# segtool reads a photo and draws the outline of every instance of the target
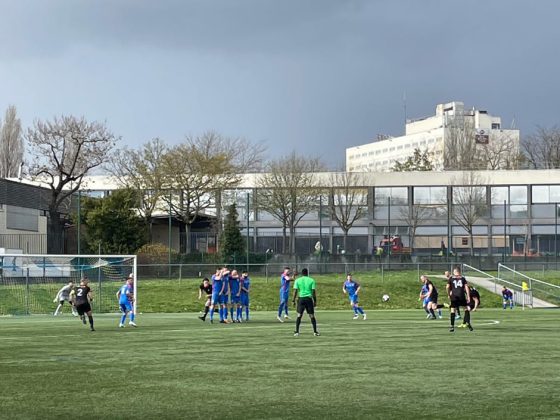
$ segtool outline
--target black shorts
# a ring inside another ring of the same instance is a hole
[[[451,296],[450,301],[450,307],[453,308],[465,307],[468,306],[466,301],[466,297],[461,297]]]
[[[436,295],[430,298],[430,299],[432,303],[437,304],[438,302],[438,295]]]
[[[83,303],[76,306],[76,309],[78,313],[78,315],[83,315],[86,313],[91,311],[91,306],[89,302],[85,302],[87,303]]]
[[[313,298],[309,297],[298,298],[297,309],[298,314],[303,314],[304,311],[311,315],[314,314],[314,307]]]

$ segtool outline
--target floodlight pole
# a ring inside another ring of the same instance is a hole
[[[249,237],[249,226],[250,220],[249,216],[250,194],[248,191],[246,194],[246,270],[249,271],[249,246],[250,242]]]
[[[504,243],[503,262],[505,265],[506,261],[506,245],[507,237],[506,233],[507,221],[507,203],[505,199],[504,202]]]
[[[80,255],[81,253],[81,190],[78,190],[78,194],[77,213],[77,254]],[[80,264],[79,260],[77,264]]]
[[[555,264],[557,264],[558,255],[557,246],[558,225],[558,202],[556,202],[555,205],[555,240],[554,244],[555,256]]]
[[[171,276],[171,250],[172,242],[171,244],[172,238],[172,223],[171,206],[172,194],[170,190],[169,195],[169,199],[168,220],[168,277],[170,280]]]

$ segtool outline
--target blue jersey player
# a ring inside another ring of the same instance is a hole
[[[222,270],[223,287],[222,292],[220,298],[220,302],[223,313],[224,323],[228,323],[228,307],[230,299],[230,279],[231,273],[227,267],[223,267]]]
[[[215,307],[218,306],[219,310],[220,323],[225,323],[224,319],[223,312],[220,301],[224,284],[222,276],[222,269],[218,268],[215,274],[211,276],[212,284],[212,295],[210,309],[210,322],[213,323],[213,319],[214,315]]]
[[[279,305],[277,318],[279,322],[285,322],[282,318],[282,312],[284,311],[285,315],[284,316],[285,319],[289,319],[288,309],[288,305],[290,289],[291,282],[293,278],[289,267],[285,267],[280,279],[281,284],[280,287],[280,305]]]
[[[120,328],[123,328],[127,316],[130,312],[130,316],[129,325],[135,327],[136,327],[135,321],[135,316],[133,308],[133,303],[134,299],[133,292],[133,274],[131,273],[127,279],[125,284],[121,286],[117,293],[117,297],[119,302],[119,306],[122,313],[121,319],[119,325]]]
[[[232,271],[229,277],[230,303],[230,314],[232,322],[241,323],[241,295],[240,278],[237,270],[232,270]],[[236,310],[235,321],[234,319],[234,306]]]
[[[240,295],[240,302],[242,307],[240,313],[242,319],[243,307],[245,310],[245,322],[249,321],[249,306],[250,300],[249,296],[250,292],[250,279],[248,275],[247,271],[243,271],[241,276],[240,283],[241,294]]]
[[[362,307],[359,306],[359,293],[361,289],[360,284],[353,279],[351,273],[348,273],[342,289],[344,294],[348,294],[349,300],[354,312],[353,319],[358,319],[360,313],[362,316],[365,321],[367,317]]]

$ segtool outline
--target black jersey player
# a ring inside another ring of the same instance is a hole
[[[469,330],[472,331],[473,329],[470,323],[470,291],[467,281],[462,275],[460,268],[456,267],[454,270],[453,276],[450,277],[446,286],[446,289],[450,299],[450,304],[451,310],[450,319],[451,323],[450,328],[450,332],[454,332],[455,317],[457,308],[461,307],[465,307],[464,318],[464,322]]]
[[[212,285],[208,278],[204,278],[202,282],[199,287],[199,292],[198,299],[201,299],[204,294],[206,299],[204,310],[204,315],[198,317],[203,321],[205,321],[207,315],[211,304],[212,292]]]
[[[71,298],[80,318],[85,325],[86,323],[85,315],[87,315],[89,322],[91,331],[95,331],[94,328],[94,324],[90,302],[93,300],[91,290],[88,285],[88,281],[86,277],[80,281],[80,286],[71,292]]]

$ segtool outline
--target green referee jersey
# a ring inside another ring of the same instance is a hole
[[[296,279],[294,285],[294,289],[299,290],[299,297],[303,298],[306,297],[312,297],[313,293],[311,292],[316,289],[316,284],[313,278],[307,276],[303,276]]]

